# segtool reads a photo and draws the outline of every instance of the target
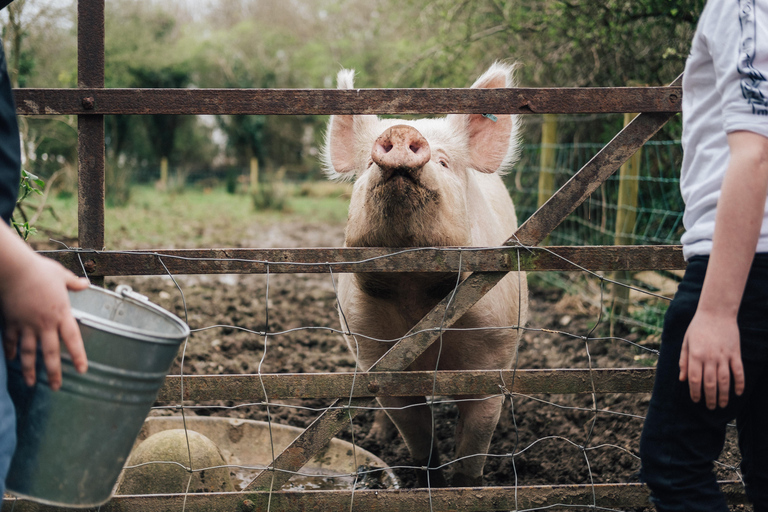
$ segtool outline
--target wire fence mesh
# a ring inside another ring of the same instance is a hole
[[[624,243],[635,245],[656,245],[679,244],[683,230],[682,217],[684,206],[679,189],[679,171],[682,161],[682,147],[679,141],[648,141],[641,150],[640,171],[637,177],[628,178],[637,182],[638,195],[636,206],[619,206],[620,177],[616,172],[586,201],[550,234],[544,245],[612,245],[619,243],[616,225],[619,208],[629,208],[635,213],[636,219],[632,232],[623,237]],[[528,144],[523,146],[520,161],[505,179],[516,206],[518,217],[521,222],[528,218],[538,207],[539,179],[540,172],[551,172],[554,177],[553,191],[559,188],[603,147],[600,143],[563,143],[550,145]],[[659,335],[667,303],[642,295],[632,294],[620,310],[611,300],[604,306],[609,315],[617,315],[631,329],[639,329],[646,333]],[[668,273],[644,272],[613,276],[629,285],[642,287],[669,296],[674,293],[678,276]],[[555,273],[536,275],[547,283],[590,298],[595,303],[596,288],[576,274],[560,275]],[[554,149],[556,165],[551,169],[541,169],[541,152],[547,148]]]
[[[134,288],[187,320],[194,332],[184,347],[174,371],[183,378],[202,373],[248,373],[254,375],[265,399],[257,401],[228,400],[211,403],[192,403],[181,399],[155,408],[152,416],[180,415],[186,418],[205,416],[261,420],[267,424],[267,437],[249,442],[268,445],[266,462],[226,461],[221,465],[195,465],[192,444],[185,447],[186,459],[170,462],[183,468],[184,480],[170,492],[188,495],[196,490],[191,478],[221,466],[226,467],[242,489],[254,475],[267,468],[282,448],[272,436],[283,422],[305,427],[318,415],[334,407],[345,412],[352,408],[351,389],[338,388],[338,397],[344,397],[335,407],[322,400],[287,400],[270,398],[263,380],[268,372],[299,371],[363,372],[345,348],[335,311],[338,302],[336,276],[329,265],[329,274],[300,275],[222,276],[177,276],[134,278]],[[597,483],[637,481],[639,433],[644,415],[643,397],[598,393],[594,379],[590,377],[592,393],[573,395],[560,395],[514,392],[516,374],[523,369],[539,367],[582,367],[592,373],[599,367],[625,367],[630,360],[652,365],[658,351],[625,337],[600,335],[606,320],[602,306],[577,312],[577,308],[536,298],[541,292],[534,289],[532,303],[537,310],[525,328],[511,378],[499,377],[498,393],[481,397],[446,397],[433,393],[421,407],[429,407],[433,419],[433,434],[445,448],[440,467],[449,470],[460,462],[449,446],[456,423],[456,408],[467,400],[505,400],[495,439],[487,453],[472,455],[486,458],[486,476],[492,486],[575,483],[592,487],[592,497],[580,502],[562,501],[570,507],[625,511],[625,507],[607,506],[597,498]],[[297,478],[287,489],[345,488],[352,491],[349,509],[354,510],[354,490],[375,489],[385,480],[382,475],[393,472],[405,480],[410,472],[424,469],[395,454],[369,434],[382,407],[372,402],[362,415],[352,418],[339,436],[350,444],[351,470],[337,470],[318,475],[302,468],[290,473]],[[724,457],[718,464],[718,474],[722,479],[740,480],[739,461],[731,438]],[[516,510],[548,510],[558,503],[542,504],[516,494],[511,499]],[[610,283],[602,276],[588,271],[584,277],[598,290],[598,300],[605,304]],[[382,454],[388,460],[383,468],[361,463],[362,449]],[[309,303],[327,312],[320,320],[309,321],[301,312]],[[167,466],[169,462],[159,457],[139,465]],[[384,438],[384,444],[403,445],[396,433]],[[444,333],[461,330],[438,324],[430,328]],[[518,325],[489,325],[488,329],[520,329]],[[437,510],[429,494],[424,509]],[[583,321],[563,321],[564,316],[580,316]],[[301,352],[297,366],[285,365]],[[185,437],[195,428],[183,426]],[[317,357],[309,359],[308,352],[315,350]],[[273,509],[271,497],[265,509]],[[231,446],[221,451],[232,455]],[[363,339],[365,333],[353,333]]]
[[[636,179],[639,183],[639,195],[636,209],[637,221],[631,236],[633,244],[643,245],[660,244],[678,244],[682,233],[682,220],[683,204],[679,189],[679,171],[682,161],[682,147],[679,141],[648,141],[641,150],[642,163],[640,175]],[[540,144],[523,146],[520,160],[511,174],[507,176],[507,182],[514,201],[519,219],[524,222],[537,208],[538,181],[540,172],[551,172],[555,178],[555,190],[559,188],[602,148],[603,144],[589,143],[551,144],[555,150],[556,164],[553,169],[542,170],[540,166],[541,153],[544,146]],[[549,245],[611,245],[615,244],[619,175],[614,175],[601,186],[599,193],[583,204],[549,236]]]
[[[648,334],[657,334],[667,301],[657,296],[668,291],[635,275],[625,282],[634,286],[629,317],[614,318],[619,328],[610,330],[612,275],[587,272],[530,272],[538,312],[526,326],[511,379],[500,375],[497,394],[470,400],[504,400],[504,407],[493,443],[486,453],[473,455],[486,458],[486,482],[494,487],[568,483],[591,486],[592,497],[578,506],[619,510],[598,501],[596,487],[599,483],[637,481],[637,447],[647,396],[596,392],[593,371],[602,367],[654,366],[659,341]],[[193,375],[252,374],[263,393],[264,400],[222,400],[193,403],[179,399],[154,408],[152,416],[182,415],[189,418],[207,417],[265,421],[269,438],[253,442],[268,445],[269,458],[264,462],[224,460],[238,490],[269,466],[282,447],[271,434],[285,423],[304,428],[318,415],[331,409],[352,410],[351,388],[338,388],[338,397],[349,397],[333,407],[321,399],[278,399],[268,396],[265,375],[286,372],[362,372],[352,355],[348,354],[335,312],[338,302],[334,272],[329,264],[329,275],[199,276],[171,276],[133,279],[137,290],[186,319],[194,330],[174,371],[183,380]],[[327,472],[319,477],[307,468],[290,472],[294,478],[288,489],[345,488],[353,490],[350,510],[354,509],[354,490],[373,489],[382,484],[384,474],[395,474],[410,487],[409,474],[422,468],[409,462],[402,441],[390,432],[381,440],[370,434],[383,407],[373,403],[354,419],[350,414],[348,427],[337,435],[351,445],[352,469]],[[637,222],[632,238],[635,244],[666,244],[679,242],[681,207],[676,177],[681,157],[679,143],[651,143],[644,148]],[[612,245],[614,241],[618,178],[614,177],[552,233],[545,245]],[[582,394],[521,393],[513,390],[519,370],[533,368],[581,368],[589,371],[592,391]],[[521,222],[535,210],[541,146],[525,146],[520,164],[507,178]],[[466,398],[453,399],[434,393],[426,399],[433,421],[433,434],[447,449],[439,466],[450,472],[459,461],[449,446],[457,422],[456,409]],[[601,148],[598,144],[557,145],[556,189]],[[188,496],[195,489],[191,478],[219,466],[193,464],[193,449],[188,444],[185,459],[175,463],[184,471],[185,481],[174,491]],[[721,479],[741,480],[737,450],[731,447],[717,466]],[[560,502],[541,505],[513,494],[515,510],[547,509]],[[357,462],[363,449],[380,455],[387,460],[383,468]],[[457,329],[436,325],[431,328],[448,333]],[[167,461],[150,461],[138,465],[168,465]],[[515,325],[488,327],[492,329],[519,329]],[[571,293],[553,293],[552,284]],[[254,261],[268,266],[290,263]],[[195,428],[184,425],[185,436]],[[736,442],[730,432],[729,447]],[[161,262],[169,256],[157,255]]]

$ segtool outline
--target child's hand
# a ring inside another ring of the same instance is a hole
[[[740,335],[735,316],[721,315],[697,311],[686,332],[680,358],[680,381],[688,381],[691,399],[695,402],[699,402],[703,396],[708,409],[713,410],[718,406],[724,408],[728,405],[731,380],[733,378],[735,394],[741,396],[745,387],[745,379],[740,350]]]
[[[0,288],[0,308],[5,321],[5,330],[3,341],[6,356],[9,360],[14,358],[19,350],[23,376],[28,386],[35,384],[35,361],[39,342],[47,373],[50,387],[57,391],[62,384],[60,342],[66,347],[78,372],[83,373],[87,370],[87,360],[79,328],[71,313],[67,290],[81,290],[88,287],[87,280],[77,277],[58,263],[28,250],[21,261],[17,261],[16,272],[6,276]]]

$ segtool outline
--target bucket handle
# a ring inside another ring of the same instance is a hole
[[[134,292],[130,285],[121,284],[116,287],[115,292],[125,297],[127,297],[145,302],[150,302],[147,296]]]

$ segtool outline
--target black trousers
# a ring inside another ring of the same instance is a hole
[[[736,420],[742,459],[742,470],[748,496],[758,512],[768,510],[768,254],[757,254],[751,270],[738,316],[746,384],[745,392],[740,396],[734,395],[732,384],[728,407],[709,411],[702,400],[698,404],[691,401],[687,382],[679,382],[679,359],[684,336],[697,308],[709,257],[691,257],[683,280],[666,314],[655,384],[641,439],[642,478],[651,489],[653,501],[659,511],[728,511],[713,472],[713,463],[719,456],[724,444],[727,424]]]

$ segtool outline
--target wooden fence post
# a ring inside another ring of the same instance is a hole
[[[168,174],[169,168],[168,161],[168,157],[162,156],[160,164],[160,179],[159,186],[161,191],[167,191],[169,183],[168,184],[169,178]]]
[[[557,141],[557,114],[544,114],[543,117],[540,160],[540,168],[538,188],[538,207],[544,204],[551,196],[554,192],[554,172],[556,164],[556,149],[555,145]]]
[[[639,179],[642,151],[640,147],[620,168],[619,176],[620,178],[618,194],[614,245],[631,245],[634,239],[633,232],[636,224],[639,186]],[[614,283],[612,291],[611,332],[612,334],[617,317],[625,316],[628,312],[630,289]],[[631,271],[619,271],[614,274],[614,281],[627,282],[631,277]],[[624,113],[624,126],[627,126],[638,114]]]
[[[259,177],[259,165],[258,160],[254,155],[250,159],[250,193],[254,194],[258,192],[259,185],[258,181]]]

